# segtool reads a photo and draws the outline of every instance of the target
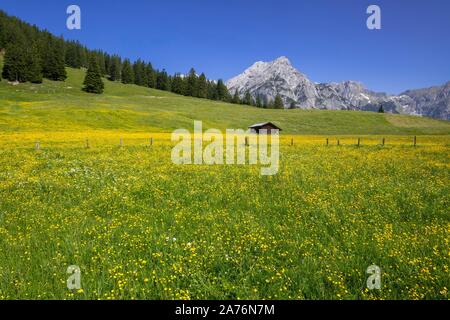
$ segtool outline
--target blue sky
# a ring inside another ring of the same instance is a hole
[[[69,39],[77,39],[89,47],[101,49],[133,59],[140,57],[151,62],[158,68],[166,68],[170,73],[187,71],[191,66],[213,79],[222,78],[226,80],[240,73],[256,61],[269,61],[283,55],[288,57],[294,66],[307,75],[312,81],[323,82],[350,80],[360,81],[372,90],[398,93],[404,90],[442,84],[450,80],[450,1],[446,0],[281,0],[129,0],[125,1],[111,0],[0,0],[0,9]],[[66,7],[71,4],[80,5],[82,12],[82,31],[70,31],[66,29]],[[371,4],[380,5],[382,12],[382,29],[374,31],[366,28],[366,9]]]

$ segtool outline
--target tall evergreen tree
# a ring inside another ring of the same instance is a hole
[[[238,89],[236,89],[232,100],[232,103],[236,104],[240,104],[241,103],[239,94]]]
[[[282,109],[284,108],[284,104],[282,99],[280,95],[278,93],[275,98],[273,107],[276,109]]]
[[[54,38],[51,35],[46,44],[44,56],[43,61],[43,76],[48,79],[56,81],[64,81],[67,77],[65,66],[65,61],[64,44],[62,39],[58,39]]]
[[[90,93],[94,93],[99,94],[103,93],[104,88],[104,84],[101,77],[101,73],[97,58],[93,55],[90,59],[89,66],[85,77],[83,90]]]
[[[217,86],[215,82],[213,81],[208,81],[208,94],[207,98],[211,100],[217,100]]]
[[[184,92],[184,85],[183,80],[178,72],[177,74],[175,74],[172,80],[172,82],[171,91],[177,94],[183,94]]]
[[[145,71],[147,80],[147,86],[151,88],[155,88],[156,86],[156,74],[153,68],[151,63],[147,63],[145,67]]]
[[[103,52],[101,51],[97,52],[96,53],[96,57],[98,64],[101,75],[104,76],[108,73],[107,72],[105,61],[105,56]]]
[[[148,86],[148,79],[147,75],[145,71],[145,66],[144,62],[140,59],[139,59],[133,64],[134,82],[135,84],[141,86]]]
[[[198,86],[198,78],[196,72],[193,68],[191,68],[187,76],[186,81],[186,85],[184,94],[187,96],[192,96],[196,97],[197,96]]]
[[[248,105],[252,105],[253,103],[253,99],[249,91],[247,91],[244,98],[244,104]]]
[[[81,63],[79,54],[79,50],[76,43],[72,41],[66,43],[65,58],[65,62],[67,66],[74,68],[79,68],[81,67]]]
[[[264,107],[263,106],[259,93],[256,97],[256,107],[260,108]]]
[[[109,80],[114,81],[119,81],[121,78],[121,60],[119,56],[115,55],[111,57],[109,72]]]
[[[158,72],[157,79],[156,88],[160,90],[170,91],[170,83],[169,78],[167,73],[164,68],[162,71]]]
[[[199,77],[197,83],[197,97],[202,98],[207,98],[208,90],[206,75],[203,72]]]
[[[3,67],[2,76],[5,79],[12,81],[24,82],[28,81],[27,62],[25,43],[22,41],[16,41],[18,42],[8,44],[4,58],[4,63]]]
[[[217,93],[217,100],[226,101],[232,100],[230,98],[229,100],[229,95],[228,90],[224,83],[222,79],[219,79],[217,83],[216,89]]]
[[[27,58],[27,67],[28,73],[27,80],[33,83],[42,83],[43,79],[42,68],[37,46],[38,45],[34,44],[29,48]]]
[[[121,82],[125,84],[129,84],[134,83],[134,79],[133,70],[130,62],[127,58],[123,63],[122,67]]]

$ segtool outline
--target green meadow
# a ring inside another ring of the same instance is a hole
[[[156,90],[106,81],[105,94],[97,96],[81,92],[84,71],[68,69],[68,81],[13,85],[0,81],[0,299],[448,299],[450,244],[450,151],[450,123],[426,118],[352,111],[293,110],[260,109],[180,96]],[[282,127],[279,172],[273,176],[261,176],[259,166],[217,165],[174,165],[171,160],[170,131],[180,128],[192,129],[194,120],[202,120],[205,128],[244,128],[256,122],[271,121]],[[366,269],[375,264],[381,269],[381,289],[368,290]],[[67,268],[72,265],[80,266],[81,289],[67,289]],[[362,146],[356,146],[357,137],[362,137]],[[34,147],[37,140],[41,142],[39,151]],[[412,144],[414,134],[417,138],[417,147]],[[379,143],[384,136],[387,143],[383,146]]]
[[[68,78],[66,82],[55,82],[44,80],[43,85],[25,84],[10,86],[4,79],[0,84],[0,132],[34,132],[93,130],[113,130],[127,132],[169,132],[179,128],[192,128],[194,120],[202,120],[205,128],[217,128],[223,130],[227,128],[245,128],[249,125],[264,121],[273,121],[283,129],[283,133],[297,135],[403,135],[424,134],[431,135],[448,134],[450,130],[450,122],[417,117],[354,111],[298,110],[281,110],[263,109],[180,96],[168,92],[105,81],[106,86],[104,95],[97,96],[80,91],[85,72],[68,68]]]

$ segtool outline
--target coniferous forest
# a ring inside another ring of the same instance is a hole
[[[139,59],[133,62],[116,54],[110,54],[101,50],[91,50],[77,41],[66,40],[62,37],[58,37],[45,30],[29,24],[0,10],[0,53],[4,55],[4,66],[0,76],[10,82],[23,82],[42,83],[44,78],[55,81],[64,81],[67,77],[65,67],[78,68],[83,68],[87,70],[83,90],[91,93],[102,94],[104,87],[103,78],[113,81],[119,81],[125,84],[132,84],[171,92],[182,95],[234,103],[257,105],[252,99],[233,99],[223,81],[219,79],[218,81],[209,80],[203,72],[199,76],[193,68],[186,75],[178,73],[170,76],[165,69],[159,70],[154,68],[151,63]]]

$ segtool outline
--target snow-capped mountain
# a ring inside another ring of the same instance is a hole
[[[296,108],[309,109],[315,108],[320,109],[357,110],[378,111],[381,105],[386,112],[421,115],[450,120],[450,99],[449,94],[450,82],[441,87],[408,91],[398,96],[393,96],[368,90],[360,83],[353,81],[347,81],[339,83],[315,83],[311,81],[302,73],[292,66],[288,58],[283,56],[271,62],[257,62],[241,74],[229,80],[226,84],[232,95],[237,90],[242,98],[248,91],[255,99],[258,95],[263,101],[273,101],[277,94],[281,96],[286,107],[295,106]]]

